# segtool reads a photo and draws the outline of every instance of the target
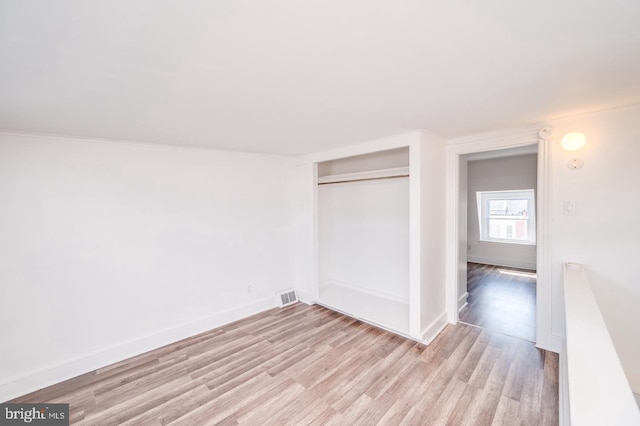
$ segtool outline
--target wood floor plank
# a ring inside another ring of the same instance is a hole
[[[535,271],[481,264],[469,262],[467,266],[467,290],[468,294],[467,305],[460,312],[460,321],[531,341],[535,341],[536,289],[536,280]],[[518,276],[503,272],[521,273],[532,274],[529,276]]]
[[[470,410],[473,409],[473,403],[480,397],[482,390],[472,386],[466,386],[463,393],[458,400],[445,424],[448,425],[460,425],[464,423],[465,419],[469,417]]]
[[[165,424],[193,410],[211,400],[210,390],[204,385],[200,385],[186,392],[183,392],[172,398],[167,398],[165,402],[138,415],[120,423],[123,425],[129,426],[157,424]]]
[[[433,407],[428,410],[423,410],[426,415],[424,422],[430,425],[440,424],[444,425],[452,414],[455,407],[465,391],[467,384],[454,377],[447,385],[437,399]]]
[[[401,399],[397,399],[395,402],[378,422],[377,425],[400,425],[411,409],[413,407]]]
[[[66,402],[70,404],[70,424],[77,425],[263,425],[400,425],[462,424],[527,425],[531,424],[552,425],[558,424],[558,355],[537,349],[529,342],[462,324],[448,327],[428,346],[387,332],[319,306],[298,304],[282,309],[274,309],[100,369],[19,398],[15,402]]]
[[[518,416],[519,408],[519,402],[505,396],[501,395],[500,399],[496,408],[496,411],[492,422],[492,426],[518,426],[522,423]],[[549,423],[541,423],[544,424],[551,424]]]

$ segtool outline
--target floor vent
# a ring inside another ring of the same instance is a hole
[[[295,303],[298,301],[297,296],[294,290],[288,290],[277,294],[279,295],[280,303],[280,307],[284,307]]]

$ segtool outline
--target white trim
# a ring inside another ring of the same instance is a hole
[[[315,304],[317,304],[316,303],[310,293],[296,289],[298,296],[299,301],[306,304],[311,306]]]
[[[418,133],[419,139],[411,141],[409,148],[410,171],[409,182],[409,279],[409,335],[415,340],[424,340],[421,330],[422,322],[422,281],[425,277],[422,277],[422,211],[421,213],[422,199],[422,135]]]
[[[318,175],[318,165],[317,162],[312,164],[313,174],[312,173],[311,191],[313,196],[312,209],[312,222],[313,230],[312,234],[313,254],[313,262],[312,266],[313,280],[313,286],[312,291],[315,301],[319,300],[320,288],[320,260],[319,223],[319,186],[317,185]]]
[[[561,340],[552,334],[551,320],[551,285],[550,272],[551,268],[549,208],[550,186],[550,175],[548,141],[551,136],[551,129],[547,128],[540,131],[541,126],[531,126],[451,140],[447,144],[447,192],[446,209],[447,215],[446,234],[446,260],[447,302],[448,322],[458,323],[458,268],[461,262],[466,263],[467,258],[461,259],[458,251],[459,237],[459,226],[460,156],[467,154],[511,148],[538,143],[538,175],[537,254],[536,269],[538,273],[537,287],[536,342],[538,347],[559,353]]]
[[[315,163],[345,158],[360,155],[390,150],[397,148],[408,147],[417,139],[419,140],[421,131],[415,131],[361,143],[305,155],[298,156],[297,159],[300,163]]]
[[[537,221],[536,270],[537,276],[536,295],[537,299],[536,308],[536,347],[559,353],[562,348],[563,336],[554,335],[552,325],[552,286],[552,232],[552,213],[550,208],[551,200],[551,151],[550,146],[553,130],[547,127],[539,131],[537,183]]]
[[[0,401],[7,401],[26,394],[112,364],[179,341],[264,311],[277,307],[273,296],[269,297],[192,322],[173,327],[91,353],[79,356],[61,363],[38,369],[0,382]]]
[[[401,167],[367,171],[330,175],[319,177],[317,180],[318,184],[322,184],[353,181],[371,179],[377,179],[395,177],[408,177],[409,173],[409,166]]]
[[[446,283],[445,298],[448,322],[454,324],[458,323],[459,313],[457,308],[458,294],[458,270],[460,263],[466,264],[466,257],[460,260],[459,251],[459,213],[460,205],[459,201],[460,195],[460,154],[458,154],[456,148],[448,143],[446,147],[446,186],[448,190],[446,192],[446,204],[445,208],[446,212],[445,267],[445,279]]]
[[[501,259],[496,259],[487,257],[479,256],[467,255],[467,261],[470,262],[483,264],[503,267],[507,267],[523,269],[536,270],[536,263],[514,261]]]
[[[470,293],[466,292],[458,299],[458,311],[460,311],[465,307],[468,305],[468,298],[469,294]]]
[[[507,129],[499,131],[480,133],[464,137],[452,139],[447,142],[447,146],[461,146],[464,154],[471,153],[497,150],[534,144],[539,138],[539,131],[542,125],[533,125],[524,127]],[[472,152],[465,149],[474,146]]]
[[[422,330],[421,335],[422,344],[423,343],[427,345],[431,343],[440,333],[447,325],[447,314],[448,313],[444,312]]]

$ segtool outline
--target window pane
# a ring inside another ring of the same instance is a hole
[[[489,200],[489,214],[490,218],[496,217],[527,218],[528,206],[528,200],[524,199],[519,199],[499,200],[493,199],[495,200]]]
[[[484,241],[523,243],[535,244],[535,195],[533,189],[502,191],[476,191],[480,239]]]
[[[506,239],[527,241],[529,239],[527,219],[507,219],[503,218],[499,219],[490,218],[489,221],[489,238],[496,239]]]
[[[494,239],[517,240],[526,241],[529,239],[528,230],[528,211],[529,201],[526,199],[492,199],[488,200],[489,224],[489,238]]]

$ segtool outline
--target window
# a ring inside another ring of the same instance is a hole
[[[535,231],[535,195],[533,189],[512,191],[476,191],[480,236],[480,241],[527,244],[535,244],[536,240]]]

